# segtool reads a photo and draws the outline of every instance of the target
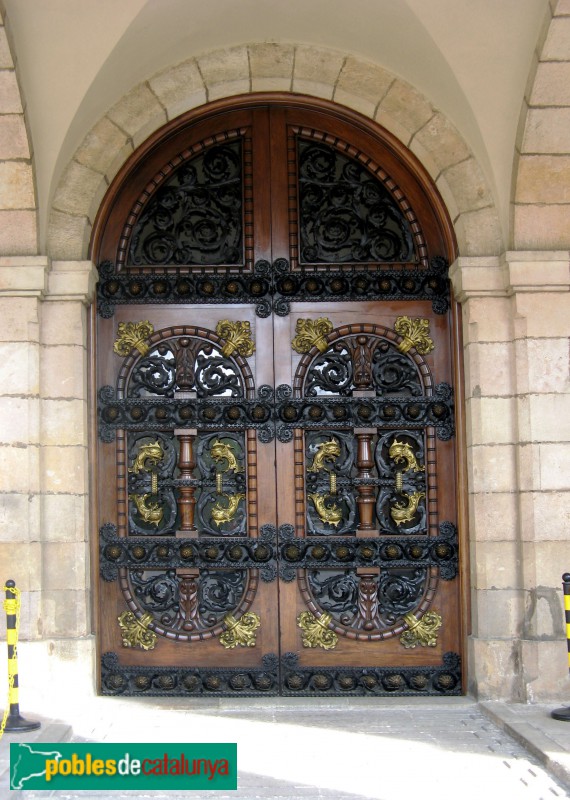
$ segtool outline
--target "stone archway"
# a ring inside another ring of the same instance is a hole
[[[332,100],[378,122],[395,136],[418,157],[434,181],[451,213],[461,253],[465,255],[499,254],[503,248],[500,227],[491,194],[481,168],[458,131],[444,115],[413,87],[376,64],[332,50],[304,45],[251,44],[203,55],[174,66],[137,85],[102,117],[87,135],[65,170],[53,199],[48,236],[48,250],[53,259],[74,259],[86,258],[91,228],[100,202],[110,182],[126,159],[152,132],[182,113],[219,98],[260,91],[290,91]]]

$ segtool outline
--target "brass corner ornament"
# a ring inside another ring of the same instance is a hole
[[[394,327],[395,331],[403,337],[403,341],[398,344],[398,349],[405,355],[413,346],[419,354],[426,355],[434,349],[434,344],[429,335],[430,331],[429,320],[424,318],[418,318],[412,319],[406,316],[401,316],[396,319]]]
[[[155,327],[147,320],[136,323],[134,322],[121,322],[118,326],[118,335],[113,347],[113,351],[118,355],[123,357],[128,356],[135,347],[143,357],[149,352],[149,348],[145,340],[153,334]]]
[[[239,645],[243,647],[254,647],[256,644],[256,635],[255,631],[259,628],[261,624],[259,615],[253,612],[246,612],[237,620],[229,613],[224,616],[223,620],[226,630],[221,635],[219,641],[225,649],[232,649]]]
[[[435,611],[428,611],[418,620],[413,613],[405,613],[404,620],[408,626],[408,630],[404,631],[400,637],[400,642],[405,648],[410,649],[415,648],[417,645],[433,647],[437,646],[437,632],[442,625],[443,621],[441,615]]]
[[[216,333],[220,338],[226,340],[222,348],[222,355],[226,358],[230,357],[236,350],[242,357],[249,357],[255,352],[255,346],[251,336],[250,321],[231,321],[226,319],[218,322],[216,329]]]
[[[322,317],[316,320],[308,319],[298,319],[296,325],[296,335],[292,341],[292,346],[295,351],[300,354],[306,354],[314,345],[322,354],[327,350],[328,344],[325,338],[333,329],[333,324],[328,318]]]
[[[131,611],[124,611],[118,618],[119,626],[121,630],[122,641],[123,647],[139,647],[144,650],[150,650],[154,649],[157,640],[157,636],[149,627],[153,619],[151,614],[147,612],[139,618]]]
[[[304,611],[299,614],[297,620],[298,626],[303,630],[302,639],[303,646],[307,648],[320,647],[326,650],[331,650],[335,648],[338,642],[338,635],[332,630],[328,628],[332,618],[329,613],[323,612],[319,618],[308,611]]]

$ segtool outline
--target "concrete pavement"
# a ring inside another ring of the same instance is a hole
[[[67,708],[64,720],[45,719],[40,732],[5,735],[0,744],[0,798],[8,800],[54,797],[87,800],[109,796],[107,792],[56,792],[42,791],[10,792],[8,786],[8,746],[10,741],[181,742],[238,741],[238,790],[232,793],[189,791],[181,793],[147,792],[144,797],[209,799],[316,798],[327,800],[437,800],[553,800],[570,796],[570,724],[553,720],[548,713],[554,707],[480,703],[468,698],[393,698],[378,700],[335,698],[335,702],[272,698],[261,701],[249,698],[206,700],[139,698],[90,698],[73,710]],[[115,792],[111,798],[143,797],[131,792]],[[24,716],[35,717],[23,709]]]

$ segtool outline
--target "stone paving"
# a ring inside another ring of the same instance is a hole
[[[396,698],[377,703],[361,700],[330,702],[289,700],[196,702],[190,708],[187,701],[95,698],[72,718],[73,741],[145,742],[238,741],[238,791],[113,793],[111,798],[191,798],[195,800],[305,798],[329,800],[437,800],[552,800],[569,797],[563,781],[570,787],[570,773],[564,773],[565,739],[570,745],[570,725],[553,721],[544,707],[479,704],[468,698],[446,698],[441,700]],[[68,800],[109,797],[109,792],[8,791],[8,745],[10,741],[63,741],[72,736],[69,725],[45,722],[40,733],[4,736],[0,744],[0,798],[7,800],[56,797]],[[558,779],[542,765],[557,752],[559,759]]]

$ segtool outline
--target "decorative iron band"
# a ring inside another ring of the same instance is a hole
[[[291,441],[294,429],[351,429],[361,427],[374,427],[392,430],[403,426],[416,430],[429,426],[434,427],[440,440],[446,441],[455,435],[453,389],[446,383],[439,383],[430,397],[410,397],[406,396],[369,398],[331,397],[292,398],[292,387],[285,385],[279,386],[274,394],[272,387],[262,386],[258,391],[258,399],[248,400],[241,398],[204,398],[192,400],[146,399],[117,399],[112,386],[103,386],[98,393],[99,436],[104,443],[114,441],[116,429],[148,432],[188,427],[203,430],[237,430],[256,428],[260,442],[270,442],[276,434],[281,442]]]
[[[115,391],[112,386],[103,386],[98,393],[98,426],[100,439],[105,442],[112,442],[118,429],[130,431],[151,431],[169,430],[173,428],[198,428],[202,431],[218,431],[222,428],[227,431],[257,429],[260,442],[270,442],[275,436],[273,390],[270,386],[261,386],[258,391],[258,399],[230,398],[201,398],[190,400],[152,399],[117,399]]]
[[[276,549],[271,536],[264,535],[266,526],[262,527],[262,537],[258,539],[243,537],[206,537],[198,539],[186,539],[169,536],[117,537],[115,525],[108,523],[100,528],[100,575],[106,581],[117,580],[119,567],[141,570],[150,569],[194,568],[215,569],[259,569],[261,579],[265,582],[271,582],[277,576]]]
[[[103,695],[113,695],[134,696],[138,695],[157,696],[184,696],[188,695],[201,696],[246,696],[275,695],[279,694],[279,663],[276,655],[270,654],[263,656],[260,668],[247,667],[223,669],[208,668],[144,667],[121,665],[117,653],[109,652],[102,655],[101,662],[101,690]]]
[[[308,696],[391,696],[453,696],[462,694],[460,656],[452,652],[444,653],[440,667],[319,667],[303,668],[298,666],[298,656],[294,653],[284,654],[280,665],[277,656],[271,653],[262,657],[262,668],[236,668],[224,669],[183,667],[149,667],[120,665],[117,653],[107,652],[101,657],[101,690],[103,695],[146,696],[257,696],[261,695]]]
[[[454,415],[453,390],[448,383],[436,384],[434,392],[430,397],[413,397],[405,396],[365,398],[337,397],[317,397],[293,398],[291,386],[281,385],[276,389],[276,435],[279,440],[284,442],[292,440],[294,429],[349,429],[361,427],[373,427],[385,429],[397,429],[403,425],[410,429],[421,429],[427,426],[435,427],[439,440],[447,440],[454,436]]]
[[[135,274],[117,270],[111,260],[99,263],[98,312],[103,318],[112,318],[116,304],[209,304],[248,303],[255,304],[257,316],[266,317],[273,312],[281,316],[288,315],[290,302],[322,302],[368,300],[400,301],[405,300],[431,300],[434,313],[445,314],[449,307],[449,282],[447,277],[448,261],[442,257],[431,258],[428,270],[414,268],[390,269],[377,268],[365,271],[359,266],[291,271],[287,259],[281,258],[271,263],[264,260],[256,261],[253,272],[229,271],[224,274],[192,270],[188,267],[168,267],[166,272],[139,272]]]
[[[294,653],[286,653],[281,659],[281,668],[282,696],[341,696],[345,695],[360,696],[406,696],[419,695],[436,696],[461,694],[461,663],[460,656],[452,652],[448,652],[443,655],[441,666],[431,667],[390,667],[386,668],[364,667],[298,667],[298,656]]]
[[[351,569],[362,567],[381,566],[385,568],[422,568],[435,566],[439,568],[440,577],[444,580],[453,580],[458,574],[458,540],[456,527],[448,521],[439,524],[440,535],[436,537],[418,536],[382,536],[373,538],[335,537],[311,536],[304,538],[292,538],[280,542],[278,553],[280,578],[288,582],[294,580],[299,569]]]

